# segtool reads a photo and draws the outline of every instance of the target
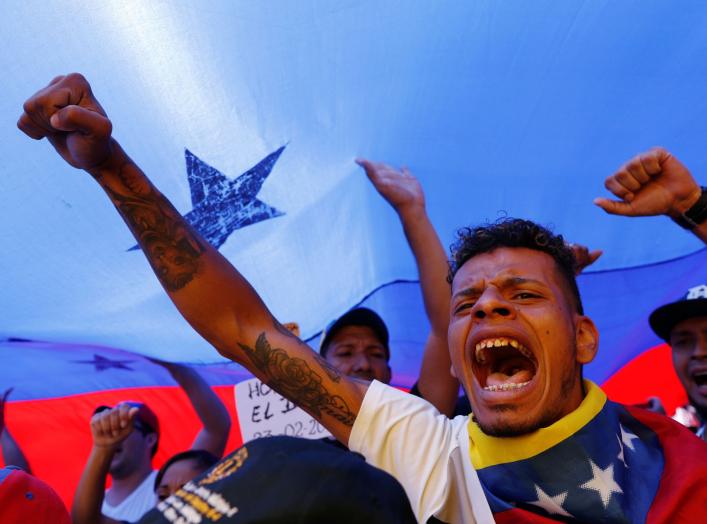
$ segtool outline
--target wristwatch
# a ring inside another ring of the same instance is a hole
[[[701,196],[693,206],[682,214],[672,219],[677,223],[677,224],[686,229],[691,230],[699,226],[707,220],[707,187],[701,186]]]

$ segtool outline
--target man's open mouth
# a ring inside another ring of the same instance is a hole
[[[532,352],[516,339],[508,337],[494,337],[492,338],[485,338],[476,343],[473,369],[480,386],[486,391],[492,392],[499,391],[512,391],[519,390],[529,385],[536,373],[537,367],[537,362]]]
[[[692,373],[692,378],[695,384],[701,389],[707,387],[707,370],[701,370],[696,372]]]

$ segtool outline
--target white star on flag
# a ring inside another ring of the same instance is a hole
[[[563,492],[555,496],[550,496],[546,493],[537,485],[535,485],[535,489],[538,500],[526,503],[528,504],[537,506],[543,509],[548,513],[552,515],[558,515],[568,517],[573,517],[562,506],[567,496],[567,491]]]
[[[617,434],[617,438],[619,446],[619,453],[617,458],[621,461],[623,462],[625,467],[628,468],[628,466],[625,460],[624,449],[623,444],[621,440]]]
[[[590,462],[593,478],[581,485],[580,488],[597,492],[600,496],[605,509],[608,507],[612,494],[617,493],[624,493],[614,478],[614,467],[612,463],[605,469],[600,469],[590,458]]]
[[[620,424],[621,439],[625,446],[629,448],[630,450],[635,452],[636,450],[634,446],[632,441],[635,439],[640,441],[639,437],[634,434],[628,430],[625,431],[623,426]]]

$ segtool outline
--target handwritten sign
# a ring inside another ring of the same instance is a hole
[[[256,378],[239,382],[235,387],[235,397],[238,417],[244,442],[263,437],[270,436],[284,435],[312,439],[318,439],[332,436],[325,428],[309,415]]]

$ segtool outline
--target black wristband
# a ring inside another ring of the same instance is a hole
[[[677,224],[686,229],[691,230],[697,227],[706,221],[707,221],[707,187],[701,187],[701,196],[693,206],[681,215],[673,219]]]

